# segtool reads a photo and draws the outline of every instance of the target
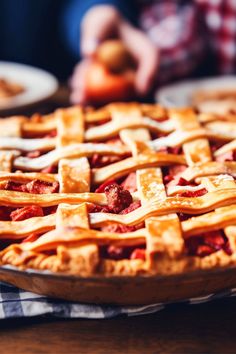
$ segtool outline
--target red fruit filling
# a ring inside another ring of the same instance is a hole
[[[92,204],[90,204],[89,207],[89,211],[90,213],[103,212],[110,213],[114,213],[114,210],[113,210],[107,206],[103,206]],[[127,214],[133,211],[141,206],[141,202],[140,201],[136,201],[132,203],[128,206],[128,207],[122,210],[119,214]]]
[[[94,154],[90,160],[90,164],[91,168],[97,168],[106,166],[119,161],[121,160],[121,157],[119,156],[112,156],[108,155],[102,156],[98,154]]]
[[[131,254],[130,258],[131,260],[134,259],[140,259],[145,261],[146,257],[146,253],[145,249],[140,248],[136,248]]]
[[[174,177],[177,175],[181,174],[182,173],[186,170],[187,167],[184,165],[173,165],[175,166],[170,166],[169,169],[169,174]]]
[[[180,177],[177,181],[177,185],[180,186],[185,186],[190,185],[189,181],[188,181],[182,177]]]
[[[14,219],[17,214],[21,212],[24,212],[25,217],[24,215],[24,220],[31,217],[36,216],[43,216],[49,215],[55,213],[57,209],[57,206],[46,207],[44,208],[39,207],[40,208],[36,209],[37,207],[32,209],[31,206],[29,206],[22,208],[16,208],[6,207],[2,206],[0,209],[0,221],[11,221],[9,220],[16,221],[20,221]],[[30,210],[30,213],[26,214],[25,211],[28,211],[26,210]],[[39,215],[37,215],[37,210],[39,211]],[[26,208],[31,208],[29,209],[24,209]],[[43,211],[43,215],[42,215],[42,211]]]
[[[27,183],[21,183],[10,181],[7,182],[4,188],[6,190],[16,191],[21,192],[35,194],[46,194],[57,193],[59,190],[59,183],[55,181],[55,182],[52,183],[44,181],[39,180],[35,180]]]
[[[57,193],[59,190],[59,183],[55,181],[56,182],[51,183],[43,181],[35,180],[26,185],[29,193],[36,194],[46,194]]]
[[[186,239],[185,240],[185,245],[187,249],[189,255],[202,257],[207,256],[220,250],[223,250],[226,254],[231,255],[232,251],[230,247],[228,239],[225,234],[221,231],[214,231],[210,232],[207,232],[199,236],[193,236]]]
[[[95,193],[104,193],[105,188],[110,185],[112,184],[116,184],[116,182],[113,178],[112,180],[109,180],[100,185],[95,191]]]
[[[185,178],[181,177],[175,177],[170,175],[166,175],[164,178],[164,183],[166,184],[172,181],[174,181],[175,182],[171,183],[171,186],[196,186],[198,185],[192,182],[187,181]]]
[[[58,136],[57,135],[57,130],[55,129],[51,131],[45,135],[44,134],[44,138],[50,138]]]
[[[28,206],[21,208],[15,210],[11,212],[10,217],[12,221],[20,221],[25,220],[29,218],[36,217],[44,216],[43,210],[40,206],[34,205],[30,206]]]
[[[101,212],[110,213],[109,207],[107,206],[102,206],[94,204],[89,204],[88,209],[89,213],[96,213]]]
[[[14,212],[14,208],[1,206],[0,211],[0,220],[3,221],[9,221],[10,219],[10,215],[13,210]]]
[[[156,121],[161,122],[169,120],[169,117],[168,116],[164,116],[160,117],[150,116],[150,118]]]
[[[136,225],[131,226],[127,225],[125,225],[117,223],[110,223],[109,225],[102,227],[102,229],[101,230],[105,232],[118,233],[123,233],[132,232],[140,229],[144,227],[144,223],[143,222]]]
[[[50,165],[52,166],[49,166],[41,170],[42,173],[54,174],[58,172],[58,167],[54,165]]]
[[[133,172],[126,177],[120,185],[124,190],[128,190],[131,193],[135,192],[137,190],[136,179],[136,174],[137,173]],[[100,185],[95,191],[95,193],[104,193],[105,187],[106,187],[111,184],[118,184],[116,180],[112,179],[110,180],[109,180]]]
[[[43,209],[45,217],[47,215],[48,215],[56,213],[58,206],[59,205],[53,205],[55,206],[45,207]]]
[[[90,208],[89,212],[94,213],[98,212],[102,212],[120,214],[127,214],[133,211],[141,206],[141,202],[137,201],[133,202],[131,192],[136,190],[136,173],[130,173],[127,178],[123,181],[121,185],[118,185],[115,180],[111,180],[107,181],[98,187],[95,191],[97,193],[105,193],[107,200],[107,206],[101,206],[93,204],[88,208]],[[144,227],[144,223],[142,222],[138,224],[133,226],[127,226],[122,224],[116,223],[110,223],[109,225],[102,227],[102,231],[123,233],[130,232],[137,230]]]
[[[94,154],[90,159],[90,166],[93,168],[97,168],[106,166],[116,162],[120,161],[124,158],[128,156],[128,155],[122,157],[120,156],[116,156],[108,155],[102,156],[98,154]],[[106,144],[114,146],[119,146],[117,147],[123,146],[123,145],[122,141],[118,138],[114,138],[107,141],[106,140]]]
[[[178,213],[179,220],[182,221],[188,220],[190,218],[194,216],[190,214],[188,214],[182,213]]]
[[[37,150],[33,151],[31,151],[25,154],[26,157],[31,158],[36,158],[40,156],[41,156],[42,152],[43,151]]]
[[[168,183],[173,186],[176,185],[190,185],[190,183],[180,176],[186,169],[187,167],[184,165],[177,165],[169,167],[168,171],[166,171],[164,178],[164,180],[163,178],[165,184],[169,184]],[[180,184],[178,183],[183,183],[183,181],[186,181],[186,184]]]
[[[187,181],[187,180],[182,177],[176,178],[171,177],[173,176],[168,175],[164,177],[164,184],[166,181],[167,185],[169,182],[169,186],[197,186],[197,184],[192,182]],[[203,195],[207,193],[207,191],[205,188],[201,188],[203,189],[192,191],[186,191],[177,193],[176,195],[182,197],[198,197]]]
[[[1,189],[4,189],[9,191],[26,192],[27,192],[26,182],[24,185],[24,183],[20,183],[11,181],[8,181],[5,186],[6,187],[1,187]]]
[[[177,155],[182,153],[182,147],[175,147],[163,146],[157,151],[159,152],[163,152],[169,154],[175,154]]]
[[[145,245],[133,246],[128,247],[126,246],[119,246],[112,245],[108,246],[101,246],[99,250],[100,250],[100,254],[101,258],[109,259],[113,260],[132,259],[138,259],[145,260],[146,256],[145,251]]]
[[[110,210],[115,213],[119,213],[124,209],[128,207],[132,202],[132,197],[129,191],[128,190],[124,190],[122,187],[117,184],[111,184],[107,186],[106,186],[104,190],[107,200],[108,205]]]
[[[133,172],[129,174],[126,178],[121,184],[121,185],[123,188],[123,189],[127,190],[131,193],[137,191],[136,174],[137,173]]]
[[[131,226],[118,223],[110,223],[109,225],[102,227],[102,231],[118,233],[122,233],[131,232],[135,231],[144,227],[144,222],[141,222],[141,223]],[[140,201],[136,201],[131,204],[125,209],[120,212],[121,215],[127,214],[135,210],[141,206],[141,202]]]
[[[132,197],[129,191],[124,189],[120,186],[112,181],[108,181],[101,186],[95,191],[98,192],[98,191],[105,192],[107,199],[107,206],[101,206],[93,204],[88,208],[90,208],[89,212],[94,213],[98,212],[102,212],[120,214],[127,214],[135,210],[141,206],[141,202],[139,201],[132,202]],[[109,225],[102,227],[102,231],[123,233],[127,232],[131,232],[139,229],[144,227],[144,223],[142,222],[133,226],[129,226],[117,223],[110,223]]]
[[[182,192],[177,194],[177,196],[184,197],[198,197],[202,196],[208,192],[205,188],[202,188],[202,189],[195,191],[188,191]]]
[[[133,202],[126,208],[121,211],[120,214],[127,214],[139,208],[140,206],[141,208],[141,201],[137,201]]]
[[[167,184],[174,180],[174,176],[170,175],[166,175],[167,176],[164,176],[163,180],[165,185],[166,184]]]
[[[211,151],[214,152],[223,146],[225,144],[222,142],[217,142],[215,141],[210,143]]]
[[[107,199],[108,209],[112,212],[117,214],[127,207],[132,203],[132,197],[129,191],[125,190],[115,182],[116,183],[111,183],[111,181],[109,181],[102,185],[95,191],[98,192],[104,192],[106,196]]]

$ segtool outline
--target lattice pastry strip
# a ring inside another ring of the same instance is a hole
[[[127,149],[123,149],[107,145],[108,144],[92,144],[88,143],[86,144],[75,144],[62,148],[55,149],[37,158],[32,159],[25,157],[20,157],[15,159],[14,164],[15,168],[19,168],[23,170],[34,171],[38,171],[43,169],[54,164],[57,164],[61,158],[68,158],[91,157],[96,153],[102,155],[116,155],[121,156],[127,153]]]
[[[90,166],[87,157],[82,157],[80,158],[72,158],[62,159],[59,161],[58,172],[58,178],[60,185],[60,193],[82,193],[90,191]],[[81,108],[78,107],[69,109],[65,113],[62,109],[57,112],[58,125],[57,148],[82,143],[84,138],[84,125],[85,121],[84,114]]]
[[[211,161],[211,152],[208,140],[203,138],[199,138],[183,144],[183,151],[185,155],[186,160],[189,166],[193,166],[198,163],[202,163],[206,162]],[[171,110],[171,117],[176,123],[177,130],[186,131],[192,131],[200,128],[200,124],[197,119],[195,114],[191,109],[187,109],[183,112],[179,112],[175,110]]]
[[[168,200],[161,202],[153,202],[153,204],[144,206],[126,215],[119,215],[103,213],[90,213],[90,222],[92,227],[98,227],[102,225],[106,225],[108,221],[121,223],[127,225],[134,225],[151,216],[160,215],[176,212],[189,212],[180,204],[185,204],[181,199],[177,204],[176,198],[168,198]],[[3,239],[7,236],[13,238],[22,238],[22,235],[26,236],[33,232],[41,233],[45,228],[48,230],[54,227],[56,221],[55,214],[52,215],[27,219],[22,221],[0,221],[0,238]],[[10,205],[22,206],[35,204],[44,206],[55,205],[59,203],[70,203],[75,204],[83,202],[87,200],[80,197],[74,198],[68,198],[72,194],[68,194],[68,197],[63,199],[61,198],[57,199],[52,203],[47,202],[39,203],[35,197],[35,202],[29,198],[27,203],[24,203],[17,201]],[[236,202],[236,197],[233,201],[232,198],[229,203],[216,204],[207,209],[210,211],[221,205],[230,205]],[[92,202],[95,203],[101,202],[106,203],[105,196],[101,195],[101,199],[93,199]],[[230,188],[221,193],[223,194],[228,194],[229,198],[235,188]],[[198,213],[202,213],[204,210],[201,205]],[[203,197],[196,198],[201,203]],[[196,215],[196,209],[193,209],[192,213]],[[163,205],[168,204],[168,209]],[[195,199],[193,198],[183,198],[186,199]],[[42,196],[38,196],[43,200]],[[51,198],[53,195],[49,195]],[[15,200],[14,196],[12,200]]]
[[[14,258],[13,264],[23,264],[33,268],[42,269],[47,269],[53,271],[58,271],[86,275],[94,273],[98,264],[99,258],[97,246],[93,244],[80,245],[80,247],[75,247],[75,243],[76,235],[79,236],[79,230],[73,231],[73,228],[79,224],[85,229],[89,227],[86,205],[82,204],[78,206],[73,206],[61,204],[57,213],[56,230],[47,233],[42,236],[38,245],[34,243],[35,247],[33,247],[33,243],[26,243],[19,246],[13,245],[9,251],[2,257],[8,259]],[[53,252],[53,254],[48,256],[48,255],[43,252]]]
[[[155,216],[147,218],[145,222],[147,233],[147,251],[149,266],[149,268],[155,270],[156,268],[156,259],[159,259],[162,254],[168,255],[169,253],[172,255],[181,253],[183,250],[183,241],[180,227],[180,223],[177,214],[171,213],[164,216]],[[163,182],[161,170],[157,168],[158,169],[147,169],[138,171],[138,182],[139,192],[141,196],[142,205],[153,203],[162,200],[166,200],[166,194]]]
[[[146,246],[146,253],[147,265],[150,272],[156,269],[156,258],[159,260],[161,254],[180,254],[183,250],[183,241],[181,233],[179,220],[177,214],[172,213],[162,217],[150,217],[145,219],[145,224],[147,233]],[[167,196],[166,195],[165,187],[163,183],[163,176],[160,168],[147,168],[145,169],[140,169],[136,172],[138,192],[143,208],[146,205],[150,205],[156,202],[165,201]],[[133,154],[137,156],[140,153],[152,154],[154,152],[147,143],[150,138],[144,130],[141,136],[145,137],[141,144],[136,137],[138,132],[133,131],[129,131],[125,134],[130,138],[125,140],[132,146],[133,144]]]
[[[1,138],[8,137],[21,137],[22,133],[22,124],[28,120],[25,117],[21,116],[15,116],[7,119],[0,119],[0,136]]]
[[[229,209],[229,207],[225,207],[217,209],[216,212],[221,214],[222,222],[223,224],[232,218],[232,226],[228,227],[223,227],[223,225],[221,225],[221,227],[228,238],[230,246],[233,252],[236,252],[236,222],[234,227],[235,216],[236,204],[235,205],[231,205]],[[202,178],[202,183],[204,184],[208,191],[212,191],[222,189],[229,189],[236,188],[236,182],[232,176],[228,175],[220,175],[216,176],[212,176],[207,178]],[[220,226],[219,223],[218,226]]]
[[[183,260],[181,256],[183,253],[183,231],[181,229],[179,221],[175,214],[165,216],[161,217],[149,218],[146,222],[149,233],[149,246],[152,251],[148,253],[152,255],[150,259],[153,268],[159,267],[163,273],[175,272],[183,271],[184,268],[191,268],[196,262],[201,264],[202,268],[216,261],[218,256],[214,255],[209,256],[210,259],[205,259],[201,262],[197,259],[188,258]],[[184,144],[183,148],[186,158],[190,165],[201,162],[210,161],[211,157],[210,148],[207,141],[200,139]],[[234,179],[230,175],[223,176],[205,177],[201,179],[202,185],[200,188],[205,187],[208,192],[218,189],[225,189],[229,188],[233,189],[236,187]],[[200,124],[195,124],[196,118],[191,114],[186,125],[186,130],[190,129],[198,128]],[[179,128],[184,129],[183,118],[177,111],[177,122]],[[235,216],[231,217],[228,214],[224,219],[225,224],[226,223],[235,221]],[[196,225],[194,230],[197,230],[197,226],[201,225],[200,217],[196,217],[189,220],[194,220]],[[235,251],[235,238],[229,239],[231,248]],[[221,258],[225,260],[225,263],[230,263],[231,261],[227,260],[227,255],[223,254]],[[157,196],[160,189],[160,184],[157,183]],[[201,231],[203,234],[206,229],[202,227]],[[180,189],[186,190],[185,186],[180,187]],[[228,258],[233,259],[236,257],[230,256]],[[223,213],[226,208],[221,208]],[[223,226],[218,223],[218,228]],[[225,231],[227,236],[227,228],[223,231]],[[197,151],[197,146],[201,150]]]
[[[56,271],[67,271],[68,273],[84,275],[88,276],[97,273],[103,272],[113,274],[136,274],[140,272],[145,273],[146,261],[137,260],[129,261],[125,260],[117,261],[108,260],[101,258],[99,248],[108,243],[121,244],[125,241],[125,245],[135,245],[145,241],[145,233],[142,231],[123,235],[107,233],[93,230],[89,230],[89,223],[86,204],[74,206],[61,204],[57,213],[56,229],[48,233],[44,234],[41,238],[34,242],[11,246],[7,252],[2,255],[4,261],[9,261],[13,256],[15,265],[27,265],[34,268],[46,269]],[[44,253],[52,251],[56,254],[46,257]]]
[[[17,156],[19,156],[19,153],[16,149],[16,151],[12,150],[5,150],[1,151],[0,149],[0,171],[9,172],[11,172],[14,159]]]
[[[235,226],[226,226],[229,225],[236,224],[235,211],[235,207],[224,207],[203,216],[194,217],[180,223],[176,218],[171,219],[171,216],[164,216],[154,220],[150,219],[151,223],[148,225],[149,233],[152,237],[151,239],[157,241],[152,243],[152,249],[151,266],[155,273],[168,274],[180,273],[197,269],[205,269],[220,266],[224,266],[235,265],[236,257],[235,236],[236,238]],[[230,253],[226,253],[223,249],[216,252],[203,257],[189,256],[183,246],[183,240],[192,239],[202,233],[213,232],[223,228],[228,237],[230,248]],[[230,230],[230,235],[226,232]]]
[[[13,117],[6,119],[0,119],[0,144],[1,146],[1,141],[6,137],[12,137],[16,138],[20,136],[21,136],[21,128],[22,124],[25,120],[25,118],[20,116],[15,116],[17,117]],[[7,150],[1,151],[0,149],[0,171],[11,172],[12,168],[13,161],[16,156],[19,156],[19,152],[16,150]],[[10,149],[12,148],[10,145]]]
[[[200,230],[195,228],[200,224],[203,229],[207,228],[210,230],[236,223],[235,212],[234,208],[225,207],[205,215],[190,219],[181,223],[181,227],[177,219],[171,215],[162,218],[151,220],[148,226],[148,232],[156,236],[151,238],[157,242],[152,243],[151,259],[152,263],[146,263],[139,260],[130,262],[126,260],[118,261],[101,260],[98,253],[97,244],[101,245],[108,242],[116,244],[124,242],[126,246],[129,245],[139,244],[145,240],[145,234],[142,230],[129,234],[107,234],[103,232],[74,228],[78,221],[81,225],[86,226],[87,221],[76,220],[77,214],[74,215],[71,209],[81,208],[83,206],[78,207],[66,206],[61,205],[62,213],[67,209],[70,222],[64,217],[67,226],[63,230],[63,219],[59,223],[59,229],[46,234],[36,241],[28,244],[14,245],[5,253],[4,251],[2,256],[4,261],[9,261],[14,254],[14,264],[25,263],[35,268],[64,271],[66,266],[66,271],[77,274],[81,272],[81,266],[83,269],[82,275],[87,275],[94,273],[105,272],[109,274],[133,274],[149,272],[153,272],[159,274],[168,274],[188,270],[195,269],[196,265],[206,268],[215,265],[221,265],[234,264],[235,260],[235,254],[228,256],[221,251],[204,258],[191,257],[179,252],[182,247],[181,237],[176,238],[175,242],[173,243],[174,236],[181,235],[181,229],[185,236],[191,236]],[[49,257],[45,257],[44,252],[56,249],[57,253]],[[22,259],[21,252],[24,252],[25,259]],[[84,215],[80,212],[80,218]],[[81,258],[83,254],[83,263]],[[156,237],[158,232],[159,238]],[[69,226],[73,226],[71,230]],[[29,264],[27,261],[28,256]],[[73,265],[69,262],[72,261]]]
[[[83,142],[84,138],[84,130],[85,118],[81,107],[73,107],[66,110],[61,109],[56,112],[57,126],[57,148]]]

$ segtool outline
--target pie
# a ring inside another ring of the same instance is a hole
[[[168,275],[236,265],[236,121],[209,114],[197,114],[190,108],[168,110],[158,105],[131,103],[113,103],[96,110],[77,106],[59,110],[46,116],[34,115],[29,119],[23,116],[16,116],[0,120],[0,232],[1,244],[0,265],[11,265],[24,269],[34,269],[83,276],[105,276]]]

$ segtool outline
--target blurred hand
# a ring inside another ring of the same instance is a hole
[[[71,101],[74,103],[80,103],[84,104],[89,103],[89,97],[86,97],[85,80],[86,72],[88,69],[91,58],[94,54],[99,44],[103,41],[112,37],[120,38],[123,42],[135,60],[137,64],[135,79],[135,89],[138,95],[146,95],[151,88],[158,69],[159,61],[159,54],[157,48],[143,32],[137,29],[120,16],[120,14],[114,7],[107,5],[100,5],[94,7],[87,12],[82,23],[81,49],[81,53],[84,59],[75,67],[72,77],[71,84],[72,91],[71,94]]]

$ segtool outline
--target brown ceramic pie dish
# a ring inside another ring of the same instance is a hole
[[[28,291],[47,296],[67,300],[88,303],[125,305],[134,305],[158,303],[166,303],[213,294],[231,289],[236,287],[236,272],[235,267],[224,269],[205,271],[198,271],[188,274],[170,276],[134,277],[136,278],[124,277],[103,277],[105,278],[94,277],[84,278],[76,276],[69,276],[49,272],[32,270],[22,271],[12,266],[2,266],[0,269],[0,279],[6,282]]]

